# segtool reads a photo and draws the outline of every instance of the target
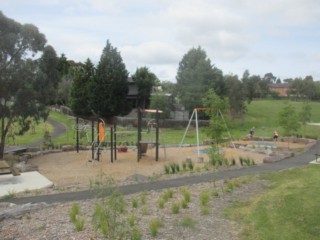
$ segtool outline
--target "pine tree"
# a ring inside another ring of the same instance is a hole
[[[127,85],[128,77],[128,73],[120,55],[116,48],[112,47],[108,39],[106,46],[103,51],[99,62],[97,68],[96,75],[93,81],[93,83],[90,89],[90,105],[93,111],[98,114],[102,117],[110,117],[119,115],[123,115],[127,113],[131,110],[129,104],[127,103],[128,83]]]

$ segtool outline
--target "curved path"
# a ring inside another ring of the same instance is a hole
[[[67,130],[66,126],[62,124],[61,123],[51,119],[47,119],[47,122],[51,124],[52,125],[54,129],[51,135],[51,138],[54,139],[65,133]],[[4,152],[5,153],[15,152],[19,151],[24,150],[27,148],[38,147],[43,144],[44,139],[41,139],[37,141],[31,144],[30,144],[23,146],[19,146],[5,147]]]
[[[215,179],[218,180],[253,174],[253,175],[271,172],[273,172],[305,165],[312,161],[316,158],[315,154],[320,153],[320,141],[317,141],[309,150],[297,156],[282,160],[274,163],[270,163],[237,169],[234,169],[216,173]],[[212,181],[213,177],[212,173],[207,173],[207,174],[191,176],[174,179],[132,184],[133,185],[120,186],[119,189],[124,195],[153,190],[158,190],[183,186]],[[91,190],[83,190],[85,191],[70,192],[48,195],[27,197],[10,199],[10,202],[17,204],[21,204],[33,202],[45,202],[49,203],[84,200],[96,197],[96,193]],[[1,201],[9,201],[7,200],[0,200]]]
[[[65,133],[67,130],[66,126],[59,122],[48,118],[47,121],[49,123],[53,126],[54,129],[52,133],[51,134],[51,139],[54,139]],[[25,146],[27,147],[36,147],[41,145],[42,143],[43,145],[43,139],[42,139],[38,141],[28,145]]]

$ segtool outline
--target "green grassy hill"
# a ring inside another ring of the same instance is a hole
[[[256,100],[247,105],[247,112],[246,116],[242,119],[238,119],[233,121],[230,125],[231,131],[233,135],[237,138],[242,137],[248,134],[250,128],[254,126],[256,129],[255,135],[260,136],[272,136],[274,130],[277,129],[282,137],[282,130],[278,122],[278,116],[280,111],[284,108],[286,100]],[[305,134],[301,128],[298,133],[300,135],[304,135],[308,137],[316,138],[320,137],[320,126],[307,126]],[[312,122],[320,123],[320,102],[310,102],[312,109],[312,117],[311,115]],[[289,101],[295,108],[297,113],[301,112],[303,102]]]

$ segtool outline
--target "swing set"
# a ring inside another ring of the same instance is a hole
[[[179,151],[182,146],[192,121],[195,116],[196,130],[197,148],[197,154],[199,159],[200,155],[200,147],[199,136],[198,117],[198,111],[206,111],[217,110],[214,108],[195,108],[194,107],[193,112],[189,120],[187,127],[185,131],[182,139],[179,146]],[[228,128],[225,120],[221,111],[218,108],[217,115],[218,113],[221,117],[227,130],[229,137],[231,140],[233,147],[236,148],[232,140],[232,137]]]

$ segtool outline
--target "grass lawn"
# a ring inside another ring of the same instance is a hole
[[[258,240],[273,239],[284,239],[297,240],[306,239],[310,240],[315,239],[319,239],[320,233],[319,218],[320,220],[320,192],[318,185],[320,181],[320,177],[319,173],[320,169],[320,165],[308,165],[310,166],[264,175],[262,178],[269,180],[271,184],[265,192],[258,196],[253,198],[246,202],[235,202],[232,207],[226,210],[226,214],[232,219],[238,222],[242,227],[241,239],[251,240],[252,239]]]
[[[67,132],[58,138],[53,140],[54,144],[76,144],[76,132],[74,131],[75,119],[64,114],[57,112],[50,112],[49,118],[60,122],[67,126],[68,130]],[[184,133],[186,129],[182,128],[180,129],[160,129],[160,133],[159,140],[160,144],[179,144],[182,140]],[[137,129],[133,127],[127,128],[118,126],[117,131],[117,142],[121,145],[132,145],[132,143],[135,145],[137,141]],[[91,122],[87,122],[89,127],[87,133],[80,134],[80,144],[91,144],[92,135],[91,132]],[[196,130],[191,128],[190,128],[187,133],[185,138],[183,142],[185,144],[196,144]],[[155,129],[152,130],[151,133],[147,133],[147,129],[146,126],[143,126],[142,140],[147,141],[155,141]],[[204,128],[199,130],[199,141],[201,142],[207,138],[206,131]],[[110,141],[110,135],[109,128],[106,132],[106,141]]]
[[[233,119],[226,123],[233,138],[238,139],[242,138],[247,135],[251,127],[255,126],[255,136],[261,136],[272,137],[274,129],[278,130],[281,138],[282,135],[282,130],[278,123],[278,114],[285,105],[286,100],[256,100],[247,105],[248,112],[243,119]],[[67,117],[60,113],[52,112],[49,117],[63,123],[68,126],[68,132],[54,141],[57,144],[74,144],[76,140],[75,137],[75,132],[73,131],[73,127],[75,120]],[[176,129],[160,129],[160,138],[159,140],[161,144],[179,144],[183,137],[186,127],[187,126]],[[129,145],[137,141],[137,132],[136,128],[132,128],[128,129],[119,127],[117,132],[126,131],[131,131],[131,133],[119,133],[117,141],[121,144],[129,143]],[[298,134],[313,138],[318,138],[320,135],[320,126],[311,126],[307,125],[304,132],[302,128],[299,130]],[[312,122],[320,122],[320,102],[310,102],[312,109]],[[188,131],[183,143],[188,144],[196,144],[196,130],[191,127]],[[155,130],[150,134],[146,134],[146,126],[143,130],[142,139],[145,140],[151,141],[155,139]],[[84,133],[80,141],[83,144],[90,144],[91,140],[91,129],[86,137]],[[205,128],[201,128],[199,132],[200,144],[203,140],[208,139]],[[296,109],[297,113],[301,110],[303,102],[290,102]],[[107,133],[107,141],[110,141],[109,135],[111,134]],[[225,138],[229,139],[229,137],[226,133]]]
[[[53,132],[53,127],[52,125],[47,123],[47,122],[40,121],[39,125],[36,126],[34,131],[33,131],[30,129],[25,133],[22,135],[16,135],[14,141],[12,137],[7,136],[6,143],[7,146],[12,145],[24,145],[29,144],[35,142],[44,138],[45,131]]]
[[[274,129],[278,130],[281,138],[282,136],[282,130],[278,123],[278,116],[279,112],[284,106],[285,100],[256,100],[247,105],[247,114],[241,119],[234,119],[227,121],[228,128],[231,134],[234,139],[240,139],[247,135],[251,127],[255,126],[255,136],[261,136],[272,137]],[[58,112],[50,112],[49,118],[60,122],[67,126],[68,131],[57,139],[54,139],[54,144],[76,144],[76,134],[74,130],[75,119],[73,118]],[[42,123],[36,127],[36,135],[30,131],[22,136],[16,136],[16,144],[21,145],[34,142],[43,138],[45,129],[48,129],[50,133],[54,128],[49,124]],[[160,129],[160,144],[179,144],[183,137],[187,124],[179,129]],[[118,142],[122,144],[128,143],[131,144],[137,142],[137,132],[136,128],[127,129],[119,127],[118,132],[131,130],[131,133],[118,133]],[[304,132],[302,127],[297,134],[313,138],[320,138],[320,126],[311,126],[307,125]],[[312,109],[312,122],[320,122],[320,102],[310,102]],[[183,143],[188,144],[196,144],[196,131],[194,128],[190,128]],[[89,121],[89,132],[81,134],[80,143],[89,145],[91,142],[91,124]],[[199,131],[200,144],[203,140],[208,139],[205,128],[200,128]],[[154,131],[150,134],[142,134],[142,140],[154,141],[155,137]],[[302,102],[289,102],[295,107],[297,112],[301,111]],[[7,137],[7,145],[13,145],[13,140]],[[110,134],[107,132],[107,141],[110,141]],[[227,133],[224,137],[230,139]],[[143,131],[146,132],[146,126],[144,126]]]

